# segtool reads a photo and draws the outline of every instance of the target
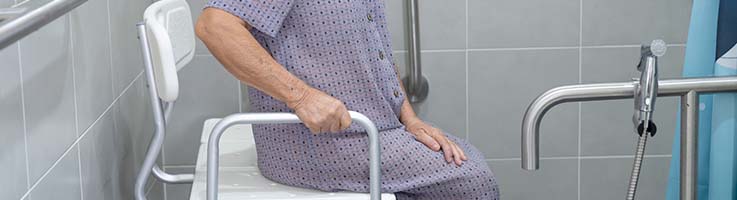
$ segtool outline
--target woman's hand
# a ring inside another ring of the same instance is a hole
[[[352,120],[345,105],[339,100],[323,92],[313,88],[306,88],[299,99],[292,103],[288,103],[289,107],[294,110],[296,114],[305,125],[315,134],[328,132],[335,133],[346,129],[351,125]]]
[[[440,130],[424,122],[420,119],[415,117],[415,118],[405,121],[405,126],[407,131],[414,135],[415,139],[424,144],[429,148],[434,151],[438,151],[442,150],[445,158],[446,162],[450,163],[453,162],[459,166],[467,159],[466,155],[460,147],[452,141],[448,139],[444,133]]]

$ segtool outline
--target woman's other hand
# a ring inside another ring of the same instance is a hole
[[[441,130],[434,127],[424,122],[418,118],[414,118],[416,119],[406,120],[405,126],[407,131],[414,135],[415,139],[424,144],[429,148],[434,151],[438,151],[442,150],[445,158],[446,162],[450,163],[453,162],[459,166],[467,159],[466,155],[460,147],[452,141],[447,138],[445,134]]]
[[[300,119],[310,130],[313,134],[322,133],[335,133],[346,129],[351,125],[352,120],[345,105],[339,100],[323,92],[313,88],[307,88],[298,100],[292,103],[288,103],[288,106],[293,110]]]

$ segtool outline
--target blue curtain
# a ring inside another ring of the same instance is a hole
[[[701,95],[700,99],[699,128],[698,191],[698,200],[737,200],[737,136],[737,123],[737,94],[715,94],[713,95]],[[686,55],[683,73],[683,77],[696,77],[737,75],[737,30],[737,0],[696,0],[693,4],[690,24],[686,47]],[[676,131],[674,139],[668,189],[667,188],[666,200],[679,200],[679,172],[680,132]]]

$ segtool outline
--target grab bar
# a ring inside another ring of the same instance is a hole
[[[9,20],[15,19],[26,11],[26,8],[19,7],[15,8],[16,7],[13,7],[9,8],[0,8],[0,24]]]
[[[696,186],[697,151],[698,113],[698,94],[730,92],[737,92],[737,76],[724,76],[726,77],[692,78],[676,79],[659,81],[658,88],[658,96],[681,96],[681,175],[681,199],[688,200],[695,200]],[[524,170],[539,170],[539,133],[540,123],[547,111],[559,104],[569,102],[576,102],[633,98],[638,81],[631,82],[584,84],[556,87],[545,92],[534,100],[529,106],[524,116],[522,124],[521,164]]]
[[[422,75],[421,58],[419,16],[418,0],[408,0],[407,3],[406,10],[408,21],[408,76],[402,81],[406,87],[407,96],[410,102],[414,103],[421,102],[428,97],[429,87],[427,79]]]
[[[4,23],[0,28],[0,50],[14,43],[22,38],[70,11],[87,1],[88,0],[55,0]]]
[[[300,119],[295,115],[290,113],[240,113],[227,116],[218,122],[214,127],[208,141],[207,170],[207,200],[218,200],[218,190],[219,146],[220,138],[227,128],[239,124],[265,124],[288,123],[301,123]],[[366,129],[369,141],[369,167],[370,173],[369,177],[370,185],[370,200],[381,200],[380,183],[381,174],[380,169],[380,151],[379,134],[377,129],[373,122],[364,115],[353,111],[349,111],[351,118]]]

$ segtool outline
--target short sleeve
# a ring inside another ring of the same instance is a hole
[[[205,7],[205,8],[209,7],[221,9],[240,18],[256,29],[272,37],[275,37],[292,6],[294,0],[209,0]]]

